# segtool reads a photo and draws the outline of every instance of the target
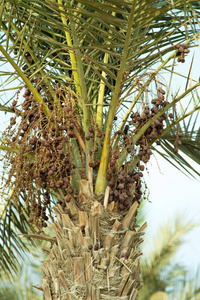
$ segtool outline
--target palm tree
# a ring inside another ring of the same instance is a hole
[[[200,294],[199,277],[199,269],[192,279],[185,267],[175,262],[173,258],[179,248],[182,244],[182,237],[193,229],[196,225],[192,222],[187,223],[183,222],[184,216],[178,216],[173,222],[170,220],[161,226],[154,236],[153,240],[148,240],[142,248],[143,252],[143,256],[141,260],[141,266],[142,280],[144,284],[143,288],[139,292],[138,300],[154,300],[158,299],[162,300],[169,299],[198,299]]]
[[[2,71],[2,75],[7,76],[2,91],[16,90],[15,98],[10,101],[2,101],[1,110],[13,114],[8,127],[2,135],[0,148],[3,152],[4,169],[3,176],[5,180],[2,194],[12,190],[11,198],[16,208],[21,198],[25,203],[24,209],[30,211],[29,220],[31,228],[39,228],[39,233],[24,236],[49,241],[50,247],[43,248],[48,254],[48,261],[42,265],[43,275],[42,287],[45,299],[136,299],[139,290],[142,286],[140,280],[140,255],[139,246],[146,222],[138,229],[136,225],[136,213],[142,194],[144,165],[149,161],[155,141],[164,151],[163,156],[173,158],[184,169],[195,172],[178,151],[178,147],[187,154],[191,153],[194,160],[199,160],[199,131],[193,126],[184,126],[185,118],[191,116],[195,118],[200,106],[196,90],[200,84],[191,79],[191,85],[182,93],[171,96],[169,92],[176,62],[184,63],[190,47],[199,35],[198,28],[198,1],[141,1],[66,1],[36,0],[1,1],[1,39],[2,67],[6,62],[12,65],[13,71]],[[171,75],[168,88],[161,77],[162,70],[168,71]],[[50,219],[52,235],[46,235],[43,231]],[[187,95],[191,95],[190,105],[184,106],[183,100]],[[19,80],[14,88],[10,85]],[[191,71],[185,78],[189,80]],[[182,110],[176,109],[179,104]]]

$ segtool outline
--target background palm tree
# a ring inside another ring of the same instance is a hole
[[[194,170],[181,155],[178,151],[179,146],[188,155],[192,154],[194,160],[199,161],[199,132],[195,126],[184,125],[185,117],[196,116],[199,109],[199,98],[195,92],[200,83],[191,79],[191,83],[182,94],[170,96],[170,82],[167,87],[159,72],[164,69],[173,74],[176,62],[184,63],[190,47],[199,35],[198,28],[199,1],[175,1],[168,3],[164,1],[112,1],[27,1],[15,1],[1,1],[1,23],[2,29],[0,49],[3,55],[2,63],[8,62],[14,67],[14,72],[3,72],[7,77],[4,85],[18,79],[21,83],[15,87],[17,91],[14,102],[2,102],[1,110],[15,114],[10,119],[10,125],[2,135],[2,143],[0,147],[4,152],[4,170],[8,169],[3,191],[5,194],[12,187],[12,200],[16,207],[21,199],[26,202],[26,207],[30,212],[29,222],[33,228],[39,226],[39,233],[27,236],[49,241],[52,247],[44,249],[49,255],[49,261],[41,267],[44,273],[43,285],[44,297],[48,299],[66,299],[81,297],[85,299],[95,298],[128,297],[125,299],[135,299],[141,286],[139,279],[139,246],[145,223],[136,232],[135,214],[142,195],[142,172],[152,153],[153,143],[157,141],[165,151],[164,158],[173,157],[182,168],[189,172]],[[49,217],[52,222],[51,227],[54,236],[47,236],[40,230],[46,227]],[[191,95],[190,106],[182,101],[187,95]],[[186,76],[187,84],[191,74]],[[3,241],[7,240],[4,234]],[[56,205],[52,210],[52,204]]]
[[[41,275],[39,260],[38,256],[38,261],[35,263],[33,259],[23,261],[21,258],[21,260],[17,257],[18,258],[21,264],[17,275],[13,275],[11,278],[7,278],[4,273],[1,269],[1,284],[0,295],[2,300],[38,300],[42,299],[42,292],[37,290],[33,285],[34,277],[33,279],[33,274],[39,278]],[[12,277],[12,281],[10,280]]]
[[[177,251],[182,244],[182,237],[197,225],[191,223],[193,222],[183,223],[184,216],[178,216],[173,222],[169,220],[159,228],[159,232],[156,232],[154,239],[144,243],[143,249],[143,257],[141,260],[141,265],[142,281],[145,283],[139,294],[138,300],[149,299],[158,299],[162,300],[167,299],[198,299],[200,290],[199,283],[199,271],[197,270],[192,279],[185,267],[175,262],[174,257]]]

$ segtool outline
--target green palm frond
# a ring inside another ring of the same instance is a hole
[[[102,80],[106,87],[105,94],[107,100],[111,99],[111,94],[114,90],[124,51],[124,46],[127,27],[129,23],[131,3],[127,2],[114,3],[109,1],[103,4],[93,1],[80,1],[75,3],[62,5],[53,1],[46,2],[38,0],[37,4],[33,1],[21,1],[19,6],[8,0],[4,6],[2,3],[2,29],[4,33],[2,37],[2,42],[10,54],[16,49],[18,50],[17,63],[21,67],[25,62],[29,70],[33,72],[32,76],[43,76],[50,87],[53,79],[65,85],[66,81],[71,85],[77,87],[74,77],[76,72],[72,66],[72,51],[75,55],[76,65],[81,57],[79,69],[83,68],[85,76],[79,79],[84,82],[89,91],[87,103],[91,103],[97,84]],[[184,1],[174,1],[173,5],[162,2],[156,3],[152,1],[143,1],[142,5],[136,5],[134,16],[132,21],[129,44],[129,50],[126,56],[126,64],[122,71],[127,74],[121,82],[122,88],[121,93],[127,92],[127,97],[131,94],[128,91],[135,81],[135,77],[143,74],[165,54],[173,50],[173,44],[185,40],[184,32],[180,29],[184,22],[183,14],[191,16],[191,26],[186,29],[188,38],[192,37],[195,30],[196,15],[194,13],[197,6],[196,2]],[[27,59],[26,52],[29,52],[32,58],[32,65]],[[102,63],[106,55],[108,56],[106,63]],[[66,35],[72,38],[66,40]],[[176,14],[172,11],[176,7]],[[106,77],[102,75],[105,71]]]
[[[35,230],[30,225],[28,221],[29,213],[29,209],[25,209],[26,206],[23,198],[19,199],[18,203],[14,204],[12,199],[12,195],[8,195],[3,201],[3,204],[1,208],[0,215],[0,252],[1,258],[0,263],[0,267],[7,275],[11,275],[13,271],[14,272],[18,272],[17,271],[19,267],[19,263],[17,257],[18,255],[21,259],[25,254],[28,249],[26,241],[18,234],[24,234],[31,230]]]
[[[70,3],[60,4],[60,2],[50,1],[44,2],[40,0],[36,1],[21,1],[19,6],[8,0],[3,9],[3,14],[2,25],[7,37],[14,39],[12,45],[7,38],[6,42],[7,48],[10,52],[15,48],[18,48],[23,56],[25,51],[29,51],[28,44],[35,47],[42,57],[51,59],[50,66],[57,65],[56,69],[60,69],[61,73],[68,73],[71,68],[69,57],[70,45],[66,43],[65,34],[71,34],[73,37],[72,43],[76,47],[75,51],[84,59],[84,66],[89,68],[88,72],[106,71],[109,75],[110,79],[104,82],[116,79],[115,70],[119,69],[120,63],[123,53],[123,49],[131,8],[131,3],[127,2],[112,2],[108,1],[102,4],[95,1],[81,1],[71,4]],[[160,2],[155,5],[155,1],[145,1],[141,4],[136,6],[134,17],[134,25],[132,29],[132,36],[130,42],[130,50],[127,58],[127,68],[137,68],[136,62],[128,67],[128,62],[132,62],[134,58],[145,54],[148,58],[148,64],[157,59],[152,53],[161,46],[164,47],[171,46],[173,41],[180,42],[183,38],[183,32],[177,29],[181,27],[184,20],[183,9],[185,14],[189,13],[194,24],[196,19],[192,13],[197,6],[195,2],[185,1],[174,1],[174,6],[177,10],[176,14],[173,13],[173,6],[164,2]],[[102,64],[100,59],[104,57],[106,52],[109,56],[109,64]],[[45,70],[45,61],[35,63],[40,66],[40,70]],[[193,34],[194,30],[193,25],[191,29],[186,29],[188,37]],[[63,14],[67,24],[64,24],[60,14]],[[172,41],[169,40],[170,31],[173,31]],[[140,45],[146,45],[143,49]],[[14,17],[16,21],[13,24]],[[52,70],[53,73],[58,70]],[[16,33],[20,33],[19,37]],[[145,59],[143,60],[146,65]]]
[[[196,300],[200,299],[200,272],[198,268],[192,279],[188,278],[188,276],[185,276],[183,283],[181,287],[180,294],[180,299],[183,300],[185,299],[190,300]]]
[[[176,55],[174,44],[186,40],[191,43],[196,40],[198,33],[198,1],[183,1],[177,0],[169,3],[165,1],[156,2],[152,0],[143,2],[111,1],[102,2],[90,1],[67,2],[57,1],[31,1],[21,0],[20,4],[12,1],[1,2],[1,16],[2,32],[0,42],[0,48],[14,68],[9,77],[9,82],[17,78],[32,89],[38,101],[42,101],[26,79],[25,74],[31,78],[39,77],[46,85],[51,101],[55,101],[55,90],[66,85],[76,96],[76,104],[80,112],[83,108],[83,115],[80,115],[83,131],[87,134],[89,129],[91,118],[90,104],[94,105],[92,113],[98,125],[104,127],[106,132],[104,146],[102,150],[102,157],[96,183],[96,193],[100,193],[104,189],[106,180],[105,173],[108,163],[110,138],[112,134],[111,130],[114,116],[119,107],[119,95],[121,96],[120,103],[127,107],[126,102],[133,93],[138,94],[128,109],[125,119],[129,116],[135,103],[141,100],[142,94],[148,88],[150,83],[155,80],[155,74],[152,70],[154,65],[158,62],[162,65],[157,71],[164,67],[168,60],[164,62],[166,55],[170,55],[169,60]],[[91,144],[86,141],[86,172],[91,181],[91,175],[88,174],[88,163]],[[48,116],[48,111],[43,102],[43,110]],[[144,85],[140,85],[139,80],[147,81]],[[106,112],[106,106],[102,109],[105,103],[109,107]],[[107,118],[104,118],[103,112],[107,113]],[[3,65],[6,59],[1,58]],[[23,67],[25,75],[20,71]],[[8,71],[3,74],[8,76]],[[121,126],[125,126],[123,120]]]
[[[174,225],[169,221],[167,224],[162,226],[154,239],[153,238],[152,245],[152,252],[148,252],[148,261],[144,259],[144,264],[147,264],[149,266],[149,270],[151,270],[152,274],[157,274],[157,273],[162,267],[168,263],[177,250],[177,249],[181,244],[181,239],[183,235],[184,235],[193,229],[196,225],[193,224],[189,222],[185,224],[184,225],[182,221],[183,217],[182,215],[175,220]]]
[[[31,247],[27,242],[26,244],[29,251],[26,258],[25,257],[21,258],[18,255],[16,258],[19,262],[19,266],[17,274],[12,274],[12,279],[5,274],[1,268],[0,271],[0,279],[1,277],[0,286],[0,299],[5,300],[32,300],[30,299],[38,300],[42,299],[41,292],[32,285],[35,284],[36,286],[36,278],[39,278],[41,275],[41,271],[39,263],[44,256],[42,250],[37,248],[37,252],[35,247]],[[34,259],[33,257],[30,253],[34,253]]]
[[[182,237],[193,229],[196,225],[189,222],[184,224],[182,220],[183,220],[183,215],[176,218],[174,225],[170,220],[167,224],[160,227],[159,231],[150,243],[146,244],[143,250],[144,255],[141,264],[142,275],[142,279],[144,283],[144,286],[140,294],[139,299],[147,299],[157,291],[161,291],[165,292],[167,287],[177,286],[181,284],[186,271],[179,265],[171,266],[171,260],[182,243]],[[163,294],[165,298],[165,293],[163,293]]]
[[[71,50],[75,55],[76,65],[80,56],[82,67],[87,75],[82,78],[87,87],[91,85],[88,102],[93,98],[93,93],[97,85],[91,82],[102,80],[106,87],[106,95],[111,99],[110,91],[114,90],[123,55],[126,32],[129,21],[131,4],[129,2],[115,3],[109,1],[103,4],[93,1],[80,1],[75,3],[62,5],[53,1],[44,2],[38,0],[37,4],[33,1],[21,1],[19,6],[8,0],[6,5],[2,5],[2,28],[5,35],[2,36],[2,43],[6,43],[6,47],[11,55],[14,49],[18,49],[17,62],[20,67],[26,61],[28,68],[26,72],[35,70],[32,75],[38,76],[42,75],[50,85],[55,78],[61,85],[67,82],[76,86],[73,76],[71,61]],[[185,39],[183,32],[179,30],[185,20],[183,14],[191,14],[192,26],[187,29],[187,38],[193,36],[195,20],[195,13],[196,2],[184,1],[174,1],[173,5],[161,2],[156,4],[152,1],[143,1],[142,5],[136,5],[129,45],[129,51],[126,57],[126,65],[123,71],[132,75],[122,79],[123,92],[128,91],[135,79],[136,74],[143,73],[165,54],[173,50],[173,44]],[[30,52],[33,62],[32,66],[27,60],[25,52]],[[108,54],[108,63],[103,63],[104,56]],[[71,36],[71,45],[69,39],[66,40],[66,34]],[[176,6],[176,15],[172,12]],[[106,72],[106,77],[102,76],[102,72]],[[159,50],[159,55],[153,53]]]
[[[12,112],[9,106],[8,108],[6,105],[0,105],[0,111],[5,112],[10,112],[11,113]]]
[[[195,95],[193,94],[185,109],[184,109],[182,105],[182,112],[181,109],[176,117],[177,113],[173,112],[175,118],[173,122],[167,124],[167,126],[162,135],[160,140],[161,144],[161,147],[164,151],[164,153],[160,151],[158,147],[157,148],[153,147],[163,158],[165,158],[177,167],[194,177],[193,173],[196,173],[199,177],[200,173],[188,162],[186,156],[198,164],[200,164],[200,139],[199,116],[199,109],[200,105],[198,93],[196,91]],[[181,133],[182,135],[181,143],[177,145],[181,152],[174,153],[174,143],[176,144],[178,133]]]

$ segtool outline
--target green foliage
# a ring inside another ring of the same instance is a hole
[[[185,40],[192,42],[198,37],[198,12],[199,6],[198,1],[178,0],[171,2],[162,1],[156,2],[152,0],[139,2],[115,1],[98,2],[94,1],[49,1],[45,2],[40,0],[30,1],[22,0],[20,4],[12,1],[1,2],[1,21],[2,31],[0,47],[9,62],[14,65],[16,61],[15,71],[10,73],[6,82],[12,82],[16,78],[27,81],[21,73],[20,68],[25,62],[27,66],[26,73],[31,72],[31,77],[43,77],[53,98],[55,97],[55,79],[58,87],[70,86],[76,96],[78,109],[83,109],[83,129],[86,135],[89,129],[91,117],[94,117],[99,126],[105,128],[105,141],[102,151],[101,160],[96,183],[96,193],[102,192],[105,188],[107,167],[108,165],[114,115],[123,109],[124,116],[119,127],[123,129],[128,117],[137,102],[142,100],[143,104],[148,101],[144,96],[153,82],[157,85],[157,74],[163,68],[167,69],[167,65],[177,53],[172,45]],[[86,172],[91,171],[88,167],[89,153],[92,144],[86,141]],[[180,96],[179,100],[198,86],[197,83]],[[30,54],[33,63],[28,62],[26,53]],[[178,159],[182,166],[186,165],[183,159]],[[159,69],[153,70],[156,63],[160,64]],[[13,58],[14,48],[18,54]],[[172,99],[172,107],[177,101]],[[171,106],[167,106],[165,110],[166,112]],[[146,130],[141,128],[141,134]],[[134,141],[139,140],[139,135]],[[130,102],[130,96],[134,98]],[[102,105],[106,105],[102,111]],[[163,58],[169,55],[168,59]],[[92,105],[92,112],[89,106]],[[9,75],[8,72],[2,74]],[[39,96],[35,96],[40,101]],[[167,146],[163,143],[163,148]],[[165,129],[171,128],[176,124]],[[102,85],[104,93],[102,94]]]
[[[187,102],[187,106],[180,105],[179,110],[172,109],[174,116],[176,115],[174,122],[171,124],[169,124],[163,132],[161,142],[161,148],[165,151],[163,152],[159,151],[158,148],[153,147],[157,152],[178,168],[189,174],[193,177],[193,172],[199,176],[199,173],[190,165],[182,154],[176,153],[176,155],[173,151],[173,145],[176,141],[177,137],[177,132],[182,133],[183,137],[179,148],[184,154],[198,164],[200,164],[200,147],[199,143],[200,129],[198,125],[199,112],[200,102],[199,96],[197,92],[191,94],[191,98]],[[175,161],[178,164],[174,164]]]
[[[16,205],[14,204],[12,198],[12,193],[3,200],[2,207],[0,213],[0,234],[1,238],[0,247],[0,258],[1,256],[0,265],[0,270],[2,269],[7,276],[13,272],[11,271],[17,272],[19,265],[18,259],[16,259],[17,255],[21,260],[25,254],[28,249],[27,244],[25,239],[22,239],[20,235],[27,233],[30,230],[34,231],[34,227],[30,227],[29,221],[28,223],[29,210],[25,210],[25,202],[23,198],[20,198]]]
[[[42,250],[38,247],[36,252],[36,247],[31,247],[26,243],[27,248],[30,253],[26,253],[27,258],[21,258],[17,256],[15,260],[18,260],[20,266],[19,266],[17,274],[12,274],[12,277],[7,277],[5,273],[0,268],[0,275],[1,279],[0,284],[0,299],[5,300],[42,300],[42,294],[40,290],[41,288],[36,284],[41,276],[40,262],[44,256]],[[25,252],[25,247],[24,250]]]
[[[200,286],[198,281],[199,277],[198,272],[194,276],[191,280],[189,273],[184,267],[179,264],[174,262],[173,258],[179,248],[183,243],[182,241],[184,236],[191,231],[194,227],[198,225],[191,222],[183,222],[185,216],[178,216],[174,222],[170,220],[165,224],[160,227],[158,232],[150,242],[150,240],[144,244],[143,253],[143,257],[141,261],[141,268],[142,278],[144,285],[139,294],[139,300],[154,300],[158,299],[162,300],[169,299],[198,299]]]

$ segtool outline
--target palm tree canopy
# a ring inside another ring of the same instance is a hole
[[[15,60],[18,66],[24,68],[26,74],[31,73],[31,77],[42,77],[48,87],[49,95],[54,98],[56,90],[67,86],[70,91],[74,95],[77,107],[83,109],[82,122],[82,128],[86,135],[89,129],[91,117],[91,106],[93,116],[98,126],[106,131],[106,140],[109,141],[112,133],[108,129],[113,121],[114,115],[123,111],[124,116],[120,125],[120,131],[125,125],[128,117],[138,101],[149,101],[144,98],[144,93],[148,91],[150,83],[158,81],[157,75],[161,68],[166,67],[168,60],[163,62],[161,57],[170,52],[174,58],[174,45],[186,39],[190,41],[195,39],[194,33],[198,33],[198,13],[199,5],[198,1],[175,1],[171,2],[161,1],[142,1],[142,4],[136,1],[108,1],[104,2],[90,1],[41,1],[22,1],[16,2],[10,1],[2,2],[2,31],[1,44],[6,46],[5,50],[12,58],[6,58],[10,61]],[[198,161],[199,147],[193,136],[189,151],[185,142],[182,150],[186,153],[191,155]],[[18,67],[8,78],[7,83],[17,78],[24,81]],[[107,167],[108,161],[108,155],[103,154],[106,162],[100,164],[99,176],[102,175],[105,179],[105,171],[101,171]],[[152,73],[152,66],[161,59],[162,63],[159,68]],[[185,136],[196,134],[185,129]],[[166,134],[162,140],[173,141]],[[186,165],[182,157],[179,161],[181,165]],[[35,92],[36,99],[42,101],[41,97]],[[49,109],[43,103],[47,116]],[[162,142],[162,147],[166,150],[167,144]],[[90,147],[87,143],[86,151],[89,152]],[[103,187],[96,187],[98,193]],[[2,110],[10,110],[3,105]],[[98,180],[98,185],[105,185]],[[169,154],[174,158],[173,151]],[[13,58],[13,52],[18,54]],[[105,118],[103,113],[110,117]],[[130,96],[134,97],[132,102]],[[198,102],[194,108],[198,107]]]

